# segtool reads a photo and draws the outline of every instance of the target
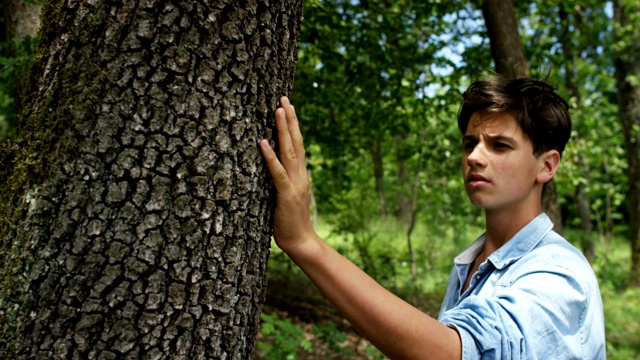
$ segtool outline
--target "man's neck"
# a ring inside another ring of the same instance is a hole
[[[517,212],[512,209],[507,211],[493,210],[486,210],[486,226],[485,247],[482,255],[486,258],[506,243],[524,227],[539,215],[542,211],[541,206],[524,208]]]

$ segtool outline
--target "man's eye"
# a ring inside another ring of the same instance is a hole
[[[498,142],[499,143],[495,143],[495,147],[497,148],[506,149],[511,147],[507,144]]]

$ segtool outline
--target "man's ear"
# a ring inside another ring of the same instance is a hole
[[[557,150],[549,150],[544,153],[538,157],[540,169],[536,178],[537,182],[544,184],[548,182],[552,179],[556,172],[560,163],[561,156]]]

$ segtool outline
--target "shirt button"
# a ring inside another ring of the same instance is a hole
[[[476,279],[479,280],[480,279],[480,275],[476,275]]]

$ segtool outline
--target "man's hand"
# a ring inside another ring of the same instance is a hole
[[[309,193],[310,187],[306,167],[305,152],[303,144],[303,140],[294,108],[287,97],[282,97],[280,101],[281,107],[276,110],[275,117],[280,149],[280,161],[266,139],[261,140],[260,147],[273,179],[277,192],[274,222],[274,234],[277,245],[284,251],[288,253],[303,243],[317,236],[311,224],[309,208]]]

